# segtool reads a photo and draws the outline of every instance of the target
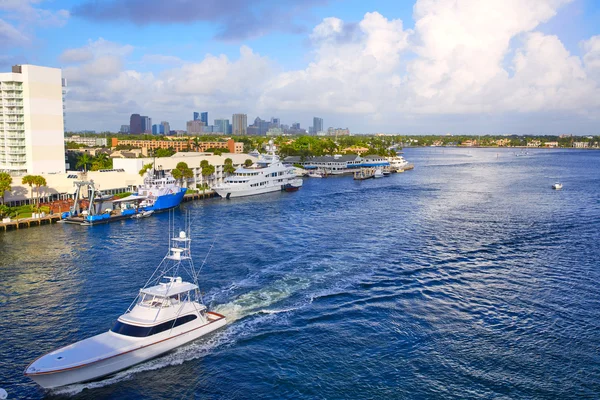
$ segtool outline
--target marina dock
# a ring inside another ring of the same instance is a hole
[[[41,217],[33,218],[25,218],[14,220],[7,222],[0,222],[0,228],[4,231],[13,229],[28,228],[32,226],[39,226],[58,222],[61,218],[59,214],[53,214]]]

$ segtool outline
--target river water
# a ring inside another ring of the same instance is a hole
[[[305,180],[304,187],[297,193],[278,193],[233,200],[214,199],[184,204],[175,217],[183,222],[183,210],[192,213],[195,257],[200,263],[221,225],[222,229],[200,278],[207,303],[231,321],[224,329],[166,355],[100,381],[46,392],[21,374],[31,359],[56,348],[107,330],[125,309],[167,251],[168,214],[89,228],[69,225],[53,225],[0,234],[0,385],[13,398],[217,398],[234,399],[257,398],[474,398],[600,398],[600,151],[538,150],[525,157],[516,157],[513,150],[431,148],[406,150],[405,157],[416,165],[415,170],[382,179],[358,182],[349,177]],[[557,179],[565,185],[561,192],[550,189]]]

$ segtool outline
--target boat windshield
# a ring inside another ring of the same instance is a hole
[[[179,305],[182,302],[191,301],[190,292],[186,292],[182,293],[179,293],[168,297],[152,295],[151,294],[143,293],[141,296],[138,304],[146,307],[163,308]]]
[[[148,337],[174,328],[195,320],[197,316],[193,314],[184,316],[153,326],[140,326],[132,325],[118,321],[116,322],[111,331],[118,334],[135,337]]]

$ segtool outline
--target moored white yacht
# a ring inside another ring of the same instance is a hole
[[[92,337],[55,350],[34,360],[25,370],[25,374],[41,386],[47,389],[93,380],[109,375],[160,355],[209,333],[225,325],[227,319],[222,315],[207,310],[206,306],[202,304],[197,279],[191,256],[189,232],[189,227],[187,232],[183,231],[169,241],[169,251],[126,312],[120,316],[110,331]],[[183,281],[179,273],[188,273],[192,282]]]
[[[383,170],[381,168],[377,168],[374,173],[373,176],[375,178],[382,178],[384,177]]]
[[[408,166],[410,164],[401,156],[396,156],[394,157],[387,157],[387,159],[390,164],[391,170],[398,172],[403,172],[404,168]]]
[[[275,153],[275,148],[271,139],[267,148],[268,154],[259,156],[259,159],[254,166],[246,167],[242,166],[236,170],[234,174],[226,178],[224,182],[211,188],[221,196],[228,199],[230,198],[247,196],[285,190],[292,181],[296,187],[302,186],[301,180],[297,181],[295,167],[283,164]]]

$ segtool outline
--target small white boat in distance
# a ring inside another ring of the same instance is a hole
[[[94,380],[117,372],[161,355],[211,332],[225,325],[227,319],[222,315],[208,311],[206,306],[202,304],[190,250],[189,227],[187,232],[181,231],[179,235],[170,240],[168,252],[149,280],[125,313],[121,315],[109,331],[55,350],[34,360],[25,370],[25,374],[41,386],[47,389]],[[185,282],[177,274],[185,272],[191,277],[191,282]],[[168,272],[174,276],[164,276]]]
[[[564,187],[563,186],[562,184],[557,182],[552,185],[552,188],[556,190],[560,190]]]
[[[374,173],[373,177],[376,178],[382,178],[384,177],[383,170],[381,168],[377,168]]]
[[[323,176],[322,172],[318,171],[319,170],[315,170],[308,173],[308,177],[313,178],[323,178]]]

